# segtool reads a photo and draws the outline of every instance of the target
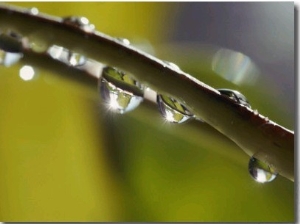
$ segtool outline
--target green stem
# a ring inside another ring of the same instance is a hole
[[[18,9],[7,6],[0,6],[0,28],[3,30],[12,30],[28,38],[30,42],[42,42],[48,46],[56,44],[105,64],[113,66],[130,73],[134,75],[136,79],[160,93],[169,95],[184,103],[188,107],[191,112],[228,137],[244,150],[250,156],[255,155],[256,158],[267,163],[283,176],[293,181],[294,179],[294,133],[281,126],[252,110],[236,103],[226,97],[222,96],[218,91],[196,79],[184,72],[173,68],[167,65],[162,61],[130,46],[125,45],[117,40],[104,34],[97,32],[86,32],[69,24],[64,24],[61,18],[50,17],[43,15],[31,15],[22,9]]]

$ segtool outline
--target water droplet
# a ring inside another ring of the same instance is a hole
[[[39,11],[36,7],[32,7],[34,8],[31,8],[27,11],[31,14],[34,15],[38,15]]]
[[[254,115],[258,115],[259,113],[257,109],[256,109],[253,111]]]
[[[23,55],[22,53],[8,52],[4,51],[0,49],[0,65],[2,65],[8,67],[16,63],[21,59]]]
[[[251,106],[246,98],[243,94],[238,91],[229,89],[218,89],[218,90],[221,94],[226,96],[238,103],[247,107],[251,108]]]
[[[70,51],[68,51],[67,62],[68,60],[69,65],[74,67],[81,66],[85,64],[87,60],[86,57],[80,54]]]
[[[86,64],[87,62],[87,58],[84,56],[78,53],[71,51],[66,48],[56,45],[52,45],[52,46],[48,48],[47,52],[52,58],[60,61],[71,66],[76,67],[82,66]]]
[[[123,114],[132,110],[139,106],[139,105],[143,100],[143,91],[144,87],[129,75],[115,68],[111,67],[105,67],[102,72],[102,75],[99,80],[99,87],[102,98],[107,106],[112,110],[118,113]]]
[[[164,61],[164,63],[176,70],[181,70],[179,66],[174,63],[168,61]]]
[[[63,22],[66,24],[69,24],[78,27],[83,30],[88,31],[86,32],[91,32],[95,30],[95,27],[92,23],[91,25],[89,21],[86,17],[74,16],[69,16],[71,17],[67,17],[63,18]]]
[[[66,49],[60,46],[54,45],[50,47],[49,47],[47,51],[47,52],[52,58],[57,60],[61,60],[62,57],[63,59],[63,54],[65,50]]]
[[[270,182],[274,180],[277,177],[278,173],[277,173],[267,164],[253,157],[252,157],[249,162],[249,166],[248,167],[250,175],[258,182],[263,183]]]
[[[118,41],[126,45],[130,45],[130,41],[128,39],[124,38],[116,38]]]
[[[158,93],[157,98],[157,103],[160,111],[163,116],[167,121],[175,123],[182,123],[192,118],[193,116],[194,115],[190,113],[188,109],[176,100],[170,97],[165,96],[163,95],[159,95]]]

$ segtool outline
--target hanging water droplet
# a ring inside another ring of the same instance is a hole
[[[277,173],[267,164],[253,157],[252,157],[249,162],[249,166],[248,167],[250,175],[258,182],[263,183],[270,182],[274,180],[277,177],[278,173]]]
[[[68,53],[67,60],[70,66],[76,67],[81,66],[85,64],[87,60],[85,56],[82,55],[71,51],[68,51]]]
[[[22,53],[8,52],[4,51],[0,49],[0,65],[2,65],[8,67],[16,63],[21,59],[23,55]]]
[[[132,110],[136,108],[143,100],[143,91],[144,87],[130,76],[127,74],[116,69],[112,67],[105,67],[102,72],[102,75],[99,80],[99,87],[102,98],[109,108],[118,113],[123,114]]]
[[[86,17],[74,16],[69,16],[71,17],[67,17],[63,18],[63,22],[67,24],[69,24],[78,27],[83,30],[88,31],[86,32],[91,32],[95,30],[95,27],[92,23],[91,25],[89,21]]]
[[[160,111],[163,116],[167,121],[175,123],[182,123],[192,118],[193,116],[194,115],[190,113],[188,109],[176,100],[170,97],[158,94],[157,97],[157,103]]]
[[[247,107],[251,108],[251,106],[246,98],[243,94],[238,91],[229,89],[218,89],[218,90],[221,94],[226,96],[238,103]]]

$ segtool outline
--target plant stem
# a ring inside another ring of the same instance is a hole
[[[222,95],[218,91],[211,87],[194,78],[190,75],[180,70],[175,69],[156,58],[132,47],[124,44],[114,38],[108,36],[99,32],[87,32],[72,25],[63,23],[61,18],[50,17],[43,15],[33,15],[22,9],[13,8],[8,6],[0,6],[0,30],[12,30],[28,38],[29,42],[35,42],[44,44],[48,47],[54,44],[61,46],[105,64],[116,67],[132,74],[137,80],[153,89],[159,93],[168,95],[173,97],[186,105],[191,112],[228,137],[244,150],[250,156],[254,156],[258,159],[267,163],[274,169],[283,176],[293,181],[294,179],[294,133],[259,114],[255,111],[249,108],[242,106]]]

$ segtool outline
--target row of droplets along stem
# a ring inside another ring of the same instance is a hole
[[[99,79],[99,91],[105,105],[109,107],[113,111],[123,114],[133,110],[140,105],[144,98],[144,94],[145,86],[136,81],[128,74],[110,66],[105,66],[102,71],[102,74]],[[174,123],[182,123],[196,117],[181,103],[169,96],[157,94],[156,101],[160,112],[166,121]],[[43,50],[43,44],[35,43],[31,43],[30,47],[36,52],[41,52],[47,50],[47,53],[53,58],[59,60],[72,67],[79,67],[83,65],[87,62],[87,57],[58,46],[47,47]],[[254,157],[251,157],[248,166],[249,173],[254,180],[261,183],[271,182],[276,178],[277,174],[268,164],[258,160]],[[81,29],[87,32],[94,32],[95,26],[89,23],[89,20],[85,17],[70,16],[72,17],[65,17],[62,22]],[[0,65],[8,67],[18,62],[23,55],[22,52],[9,52],[9,50],[0,50]],[[224,89],[219,89],[219,92],[238,103],[248,107],[251,107],[245,96],[236,90]],[[175,64],[170,62],[164,61],[166,65],[178,70],[181,69]],[[115,39],[128,46],[130,43],[127,39],[119,38]],[[31,8],[28,13],[36,15],[39,11],[35,8]],[[19,36],[10,32],[9,37],[19,38]]]

